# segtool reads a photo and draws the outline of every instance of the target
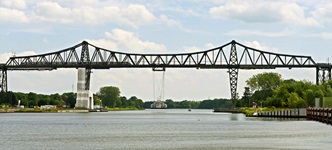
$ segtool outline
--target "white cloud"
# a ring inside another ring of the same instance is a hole
[[[141,40],[135,33],[127,31],[120,29],[114,29],[110,32],[105,32],[105,36],[104,39],[93,40],[87,40],[90,42],[95,45],[100,47],[105,46],[104,48],[111,49],[123,52],[147,53],[159,53],[164,52],[166,51],[166,47],[164,45],[152,42],[146,40],[146,41]]]
[[[245,22],[284,22],[292,24],[296,24],[310,26],[319,26],[319,24],[314,18],[305,16],[305,8],[293,2],[281,1],[265,1],[261,0],[259,1],[249,0],[245,1],[235,0],[230,1],[226,1],[224,4],[217,7],[212,7],[209,12],[211,16],[215,18],[230,19],[234,19],[241,20]]]
[[[320,36],[321,38],[326,39],[332,39],[332,32],[323,32],[325,33],[321,33]]]
[[[193,52],[198,52],[203,51],[214,48],[219,47],[217,46],[216,46],[211,43],[208,43],[203,46],[205,47],[190,46],[192,47],[184,47],[182,48],[184,52],[192,53]]]
[[[25,23],[29,22],[29,18],[27,16],[25,12],[18,10],[13,9],[3,8],[0,7],[0,22],[4,22],[21,23]]]
[[[321,4],[321,5],[316,6],[315,10],[310,13],[315,17],[315,18],[321,22],[325,22],[332,23],[332,3],[324,3],[324,5]]]
[[[153,22],[157,18],[148,10],[147,10],[145,6],[135,4],[124,7],[111,6],[111,5],[99,7],[92,7],[88,5],[84,6],[71,8],[69,7],[65,7],[55,2],[41,2],[36,4],[32,11],[32,18],[37,21],[48,22],[60,23],[71,24],[79,23],[90,24],[101,24],[110,22],[113,23],[123,24],[131,26],[137,28],[141,25]]]
[[[160,14],[160,19],[164,24],[165,22],[168,26],[175,27],[182,27],[180,23],[177,21],[173,19],[168,18],[167,16],[162,14],[161,16]]]
[[[2,6],[8,8],[20,9],[24,9],[26,8],[26,4],[24,0],[1,0],[0,2],[0,6]]]
[[[292,31],[288,30],[290,29],[286,29],[278,32],[273,32],[257,30],[233,30],[226,33],[225,34],[225,35],[238,36],[252,36],[252,35],[256,36],[273,37],[283,37],[288,36],[292,34]]]
[[[249,47],[264,51],[273,52],[278,52],[278,49],[273,47],[269,47],[265,45],[260,43],[257,41],[246,41],[244,45],[248,46]]]

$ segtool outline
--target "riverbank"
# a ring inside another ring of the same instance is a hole
[[[138,110],[144,110],[144,108],[139,108],[141,109],[137,108],[120,108],[114,107],[116,108],[107,108],[108,111],[125,111]]]
[[[56,108],[48,109],[42,109],[24,108],[1,108],[0,111],[0,113],[73,113],[90,112],[99,112],[116,111],[126,111],[139,110],[143,110],[145,109],[131,108],[115,108],[101,109],[103,110],[97,109],[93,110],[83,109],[72,109],[74,108],[68,109],[54,109]]]

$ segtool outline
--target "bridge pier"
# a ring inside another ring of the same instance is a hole
[[[1,91],[7,92],[8,88],[7,87],[7,70],[6,69],[2,69],[0,76],[1,79],[0,80],[1,83],[0,84]]]
[[[90,86],[89,88],[90,82],[90,77],[91,69],[79,68],[78,69],[78,73],[77,90],[77,96],[76,101],[75,108],[92,109],[94,109],[93,96],[92,92],[90,90]]]
[[[326,64],[320,63],[316,68],[316,84],[318,85],[322,83],[327,82],[329,80],[331,80],[331,70],[332,66],[330,64]]]

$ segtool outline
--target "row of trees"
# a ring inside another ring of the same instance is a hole
[[[49,95],[33,93],[34,92],[27,93],[15,92],[9,91],[7,92],[0,92],[0,104],[4,104],[12,106],[18,105],[18,101],[20,100],[20,105],[29,106],[51,105],[67,105],[71,107],[74,107],[76,102],[76,94],[72,92],[66,93],[61,94],[63,95],[57,94],[53,94]]]
[[[320,85],[316,85],[311,82],[303,80],[301,81],[296,81],[292,79],[287,80],[283,80],[280,74],[276,73],[268,72],[270,73],[263,73],[255,75],[246,81],[248,87],[245,87],[245,91],[242,98],[238,101],[237,106],[252,106],[254,102],[255,104],[264,106],[269,107],[286,107],[293,108],[313,106],[315,102],[315,98],[329,97],[332,96],[332,81],[327,82]]]
[[[167,108],[180,108],[180,109],[184,108],[189,109],[187,108],[200,109],[205,109],[222,108],[226,108],[230,107],[231,103],[231,101],[227,99],[218,99],[198,101],[190,101],[186,100],[180,101],[174,101],[170,99],[168,99],[164,101],[167,105]],[[150,108],[150,107],[153,102],[154,101],[147,101],[149,102],[145,102],[143,107],[146,108]]]

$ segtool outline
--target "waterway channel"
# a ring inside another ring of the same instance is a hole
[[[247,118],[242,114],[236,114],[214,113],[210,110],[197,110],[193,109],[192,111],[175,109],[166,109],[162,110],[120,111],[85,113],[0,113],[0,149],[16,150],[21,149],[107,149],[195,149],[288,149],[321,149],[323,150],[332,148],[332,126],[312,121],[293,119],[257,118]]]

